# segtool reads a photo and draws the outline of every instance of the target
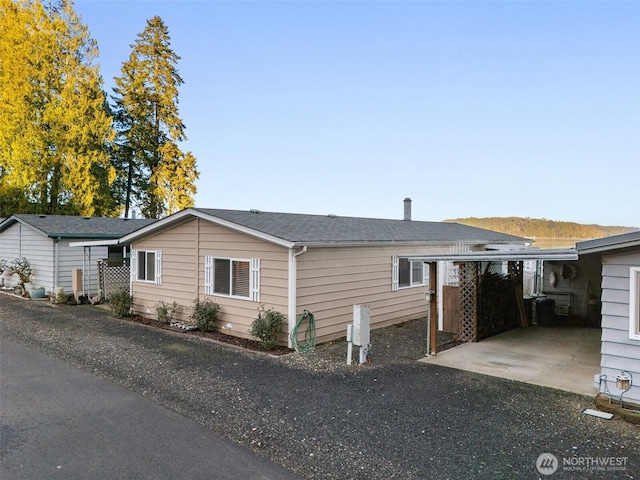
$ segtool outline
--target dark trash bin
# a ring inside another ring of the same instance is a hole
[[[551,326],[554,324],[555,314],[555,300],[550,298],[544,297],[540,297],[536,299],[536,311],[537,325],[542,326]]]
[[[587,309],[588,313],[588,323],[589,327],[594,328],[601,328],[601,301],[597,300],[589,300]]]
[[[534,298],[532,297],[524,297],[523,300],[524,308],[528,326],[531,326],[533,323],[533,306]]]

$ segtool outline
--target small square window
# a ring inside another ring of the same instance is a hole
[[[137,281],[143,281],[156,282],[156,251],[137,251]]]

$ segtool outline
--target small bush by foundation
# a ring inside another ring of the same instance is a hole
[[[122,317],[126,317],[130,316],[133,304],[133,299],[128,291],[122,290],[118,292],[111,294],[109,298],[109,305],[112,312],[117,316]]]

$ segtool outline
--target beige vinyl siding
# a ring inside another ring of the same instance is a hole
[[[196,298],[214,301],[220,305],[218,328],[230,324],[232,329],[224,332],[248,339],[250,326],[257,316],[259,306],[263,304],[286,314],[287,310],[288,290],[287,272],[288,264],[288,250],[284,248],[214,224],[201,219],[195,218],[183,224],[167,229],[136,243],[132,247],[136,250],[162,250],[162,284],[133,282],[134,312],[150,317],[155,317],[155,307],[161,299],[169,303],[175,300],[179,305],[177,319],[188,322],[191,307]],[[260,302],[228,297],[221,295],[204,295],[204,267],[205,257],[243,259],[260,258]],[[283,332],[282,342],[287,338]]]
[[[425,294],[428,286],[404,288],[392,292],[392,256],[448,251],[448,247],[374,247],[310,249],[297,259],[297,308],[298,314],[306,309],[314,314],[316,321],[316,332],[318,344],[344,336],[346,332],[346,325],[352,321],[353,304],[367,305],[370,309],[372,329],[426,316]]]
[[[609,389],[613,395],[619,395],[620,391],[615,387],[615,379],[622,369],[631,372],[634,378],[640,378],[640,341],[629,338],[629,332],[630,266],[640,266],[640,250],[633,253],[614,255],[608,255],[603,258],[602,275],[602,322],[601,373],[607,375]],[[640,404],[640,385],[635,385],[624,395],[625,399]]]
[[[287,314],[288,297],[288,249],[203,220],[193,220],[199,222],[199,292],[200,298],[210,299],[219,304],[221,308],[219,316],[220,326],[230,324],[232,330],[224,332],[245,338],[250,338],[251,323],[257,318],[259,305],[277,310],[282,313]],[[204,295],[204,260],[205,256],[211,256],[215,258],[225,258],[247,260],[254,258],[260,259],[260,301],[256,302],[249,299],[232,298],[222,295]],[[286,343],[286,332],[283,333],[280,343]]]
[[[191,221],[157,233],[132,245],[132,249],[139,251],[162,250],[162,285],[149,282],[133,281],[132,286],[132,294],[134,298],[134,313],[155,318],[155,308],[161,300],[170,303],[175,300],[179,306],[176,316],[176,320],[187,321],[190,314],[190,308],[197,295],[198,268],[196,242],[196,221]]]

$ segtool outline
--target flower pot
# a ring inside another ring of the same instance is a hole
[[[45,288],[43,287],[35,287],[35,288],[28,290],[29,295],[31,299],[39,299],[44,298],[45,294]]]

